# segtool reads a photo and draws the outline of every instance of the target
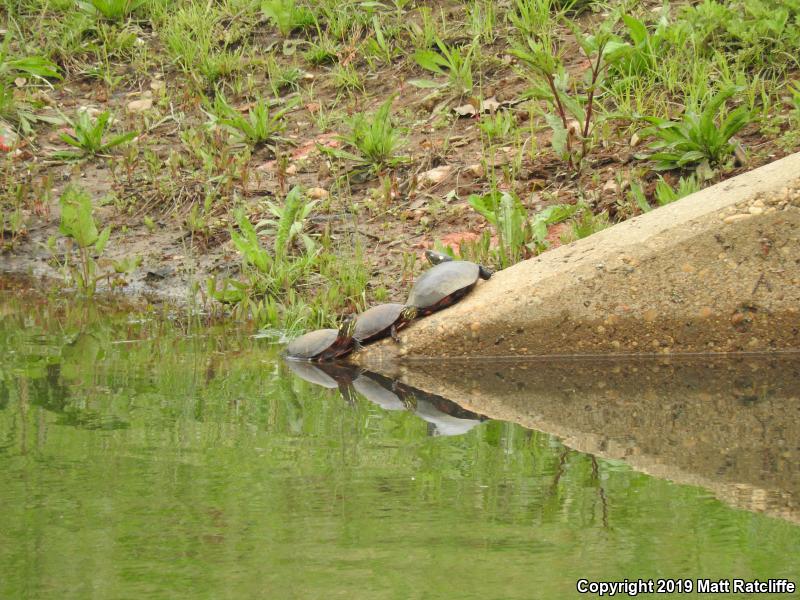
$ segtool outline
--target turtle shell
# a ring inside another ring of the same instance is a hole
[[[416,307],[422,311],[428,313],[450,305],[469,291],[476,283],[480,275],[480,267],[475,263],[467,261],[447,261],[434,266],[421,275],[412,288],[407,304]]]
[[[354,334],[354,338],[362,343],[374,340],[389,335],[390,328],[399,320],[406,305],[396,303],[387,303],[374,306],[358,315]]]
[[[287,356],[292,358],[309,359],[313,359],[331,347],[337,339],[339,333],[337,329],[319,329],[305,334],[289,342],[286,350]]]

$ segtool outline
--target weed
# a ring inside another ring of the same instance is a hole
[[[169,14],[161,33],[169,52],[180,67],[197,85],[204,88],[246,66],[243,49],[218,36],[216,32],[218,27],[222,27],[222,14],[211,4],[188,4]]]
[[[568,236],[563,236],[561,240],[567,243],[579,239],[585,238],[606,228],[610,225],[608,214],[604,211],[596,215],[589,208],[583,205],[580,209],[577,215],[570,220],[570,232]]]
[[[527,48],[518,46],[512,51],[526,66],[533,76],[533,87],[529,93],[534,97],[545,101],[550,109],[543,115],[553,133],[552,144],[554,149],[574,170],[579,171],[592,146],[593,120],[596,116],[596,95],[605,72],[619,56],[619,52],[609,52],[609,44],[614,38],[612,33],[613,21],[607,20],[600,25],[596,34],[585,37],[574,25],[572,31],[590,66],[586,84],[580,92],[576,83],[570,84],[570,78],[562,60],[562,51],[552,38],[544,36],[537,40],[529,38]]]
[[[280,133],[284,130],[285,126],[283,118],[291,106],[273,112],[268,101],[260,98],[251,105],[246,116],[229,104],[222,93],[218,93],[215,97],[213,102],[206,104],[207,113],[211,118],[212,125],[218,125],[249,145],[254,146],[281,141]]]
[[[790,84],[788,88],[791,94],[791,101],[793,106],[794,116],[796,120],[800,121],[800,81],[795,81]]]
[[[67,239],[70,247],[65,254],[63,263],[58,262],[71,281],[82,294],[89,296],[95,295],[98,282],[104,279],[110,280],[124,273],[129,273],[136,269],[140,263],[140,257],[129,257],[113,264],[114,271],[99,275],[97,271],[98,265],[91,253],[102,254],[110,238],[111,230],[109,226],[99,232],[93,217],[92,200],[88,193],[75,186],[69,186],[60,197],[61,217],[59,230]],[[55,257],[56,251],[56,239],[52,236],[48,241],[48,246]],[[73,255],[71,246],[77,246],[77,257]],[[123,280],[114,283],[124,284]]]
[[[467,29],[473,39],[479,39],[486,44],[493,44],[497,36],[497,10],[495,2],[483,0],[472,0],[468,10]]]
[[[719,92],[709,100],[698,114],[694,109],[687,110],[680,122],[651,117],[647,119],[653,125],[643,131],[643,135],[653,135],[658,139],[650,144],[650,149],[654,151],[652,155],[636,156],[656,161],[655,168],[660,171],[694,166],[698,168],[702,177],[708,179],[714,175],[714,169],[724,167],[734,153],[735,145],[730,139],[750,122],[750,114],[744,106],[735,109],[723,117],[722,112],[726,103],[739,89],[734,87],[730,87]]]
[[[352,161],[360,165],[372,168],[377,174],[387,167],[394,167],[407,159],[396,154],[405,143],[399,131],[392,123],[390,111],[394,96],[385,101],[375,114],[371,116],[361,113],[354,116],[350,124],[351,131],[347,134],[338,136],[340,140],[352,149],[358,152],[358,154],[340,149],[326,146],[317,146],[321,151],[334,157]]]
[[[53,154],[57,158],[71,160],[92,156],[105,154],[115,147],[128,142],[136,137],[137,132],[128,132],[106,139],[110,124],[111,115],[109,111],[104,111],[94,119],[90,116],[88,111],[79,111],[75,120],[61,115],[74,131],[74,135],[62,132],[59,139],[77,149],[73,151],[59,151]]]
[[[314,24],[315,19],[313,13],[308,9],[297,4],[295,0],[262,0],[261,5],[261,10],[268,20],[274,24],[283,37],[287,37],[293,32],[297,30],[304,29]]]
[[[498,111],[491,115],[482,115],[479,125],[480,130],[486,135],[490,142],[493,142],[507,138],[514,130],[516,125],[513,114],[508,111]]]
[[[308,49],[303,54],[304,59],[313,65],[318,66],[335,63],[337,60],[338,47],[335,43],[322,39],[310,44]]]
[[[232,241],[243,257],[242,280],[225,279],[221,284],[211,278],[208,283],[208,294],[220,302],[235,304],[238,311],[251,316],[264,325],[281,325],[289,329],[318,326],[329,320],[333,311],[355,303],[356,298],[363,297],[367,276],[366,270],[357,250],[354,262],[344,261],[330,251],[330,241],[323,239],[321,246],[302,232],[313,205],[305,204],[303,196],[298,188],[292,188],[281,207],[274,205],[269,209],[276,218],[265,222],[274,234],[275,241],[272,253],[261,244],[257,230],[242,211],[235,212],[238,231],[231,229]],[[293,253],[293,241],[298,238],[304,240],[304,251]],[[301,296],[299,291],[314,287],[319,293]]]
[[[437,39],[435,43],[439,51],[424,49],[417,50],[413,56],[416,63],[423,68],[434,73],[448,76],[448,85],[460,96],[471,92],[473,88],[473,60],[477,45],[471,45],[464,53],[461,48],[452,47]],[[412,80],[408,82],[418,87],[442,87],[441,84],[428,80]]]
[[[389,65],[399,54],[399,50],[392,43],[390,37],[386,34],[377,15],[373,15],[372,20],[372,29],[373,35],[365,43],[363,48],[365,56],[369,62],[372,57],[375,57]]]
[[[530,220],[527,210],[515,194],[495,190],[483,195],[472,195],[467,198],[471,207],[487,219],[494,227],[498,241],[497,262],[500,268],[504,268],[545,249],[547,245],[546,239],[548,226],[561,222],[571,217],[577,210],[577,206],[564,204],[550,206],[536,214],[534,218]]]
[[[2,45],[0,45],[0,84],[7,84],[15,78],[20,76],[37,78],[41,80],[50,79],[60,79],[62,78],[56,65],[48,59],[39,55],[31,55],[22,57],[14,58],[10,56],[10,49],[11,35],[7,31],[4,36]]]
[[[335,86],[339,91],[352,92],[364,91],[364,83],[360,73],[351,63],[346,65],[337,65],[332,71],[332,79]]]
[[[702,185],[694,175],[687,178],[680,177],[675,189],[662,178],[660,175],[656,184],[653,197],[659,207],[678,200],[700,190]],[[653,209],[648,200],[641,183],[635,181],[631,183],[631,188],[629,195],[642,212],[648,212]]]
[[[121,21],[129,17],[134,11],[145,3],[145,0],[76,0],[77,6],[89,14],[101,16],[110,21]]]
[[[669,23],[665,14],[661,17],[655,30],[651,34],[643,22],[629,15],[622,15],[622,19],[626,27],[630,42],[625,42],[617,40],[609,42],[609,49],[617,54],[617,59],[611,69],[615,75],[626,77],[647,77],[652,73],[657,72],[659,60],[663,60],[664,51],[669,39],[668,31]]]
[[[560,15],[553,15],[554,11],[559,13],[556,0],[515,0],[512,10],[507,13],[508,19],[516,30],[524,37],[539,38],[550,33]]]
[[[275,256],[279,259],[289,254],[292,246],[297,238],[301,238],[307,253],[313,253],[318,246],[311,237],[304,232],[309,216],[319,201],[303,202],[304,198],[299,187],[294,187],[289,191],[282,207],[272,202],[267,203],[268,208],[275,218],[262,221],[257,226],[266,225],[271,227],[274,237]]]
[[[269,83],[274,95],[278,96],[282,92],[288,90],[295,91],[299,90],[299,83],[304,71],[292,65],[287,66],[283,66],[270,56],[267,62],[267,71],[269,79]]]

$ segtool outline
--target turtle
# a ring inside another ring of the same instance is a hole
[[[332,360],[346,355],[352,351],[354,346],[353,335],[357,321],[353,315],[349,315],[343,319],[339,329],[323,329],[312,331],[292,340],[287,346],[286,356],[291,359],[322,361]]]
[[[479,278],[487,280],[492,276],[492,272],[487,268],[472,262],[453,259],[447,255],[427,250],[426,257],[434,266],[422,274],[414,284],[406,304],[416,308],[418,316],[425,316],[451,305],[468,293],[474,286]]]
[[[358,315],[354,335],[357,345],[363,345],[390,335],[396,342],[400,342],[396,332],[418,316],[416,307],[395,303],[386,303],[374,306]]]

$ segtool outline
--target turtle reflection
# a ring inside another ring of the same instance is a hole
[[[463,408],[454,402],[438,395],[428,393],[373,372],[368,371],[352,365],[337,363],[316,363],[287,360],[285,362],[295,375],[310,383],[330,389],[338,389],[349,404],[354,404],[356,393],[388,411],[408,410],[429,423],[429,434],[439,436],[463,435],[488,418]]]

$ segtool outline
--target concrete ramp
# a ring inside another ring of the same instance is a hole
[[[383,363],[435,357],[462,357],[471,358],[527,356],[748,352],[800,350],[800,154],[796,154],[708,188],[686,198],[504,270],[486,282],[480,281],[473,292],[457,305],[420,320],[402,332],[402,345],[387,341],[372,345],[353,358],[359,364],[379,368]]]

